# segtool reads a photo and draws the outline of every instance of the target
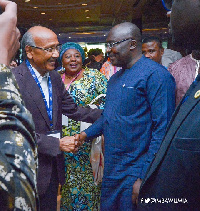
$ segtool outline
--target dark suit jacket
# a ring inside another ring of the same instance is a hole
[[[160,148],[141,186],[139,197],[139,210],[200,210],[200,136],[200,97],[194,98],[195,94],[200,88],[199,76],[198,75],[196,86],[193,82],[185,96],[186,101],[182,101],[177,108],[168,127],[167,132]]]
[[[59,139],[53,137],[47,136],[47,132],[51,131],[50,126],[50,122],[42,96],[42,95],[35,81],[25,63],[24,61],[21,65],[13,69],[12,71],[16,79],[19,86],[22,97],[25,103],[26,107],[32,114],[35,125],[35,129],[37,134],[38,151],[39,165],[38,174],[38,178],[37,182],[39,195],[44,194],[47,188],[50,181],[52,170],[52,165],[57,159],[57,166],[59,181],[62,185],[64,182],[64,160],[63,155],[59,147]],[[62,113],[69,117],[73,119],[92,123],[101,115],[101,111],[97,109],[81,108],[76,105],[71,97],[65,89],[64,85],[59,74],[55,71],[51,71],[50,74],[52,84],[53,96],[53,129],[61,132],[62,126]]]

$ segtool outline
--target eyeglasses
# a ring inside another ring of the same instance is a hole
[[[162,0],[163,7],[166,9],[164,10],[171,11],[172,5],[174,1],[175,0]]]
[[[128,39],[124,39],[120,41],[107,43],[106,46],[108,48],[113,48],[115,44],[116,45],[119,44],[125,41],[132,39],[133,40],[132,38],[126,38]],[[135,41],[135,40],[134,39],[134,41]]]
[[[60,44],[55,47],[45,48],[44,48],[36,46],[31,46],[29,47],[40,49],[49,53],[51,53],[56,52],[54,51],[60,52],[62,45]]]

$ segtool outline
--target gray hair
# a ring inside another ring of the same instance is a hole
[[[21,41],[22,55],[23,60],[27,59],[27,57],[25,49],[26,46],[35,46],[35,42],[32,35],[28,30],[23,36]]]

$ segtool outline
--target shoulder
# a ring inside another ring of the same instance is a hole
[[[165,48],[164,51],[164,52],[163,56],[166,57],[164,56],[169,57],[176,57],[176,59],[178,59],[182,58],[182,56],[180,52],[170,49]]]
[[[162,65],[150,59],[145,57],[145,58],[143,57],[141,61],[141,65],[140,65],[142,69],[141,71],[143,71],[146,75],[150,75],[156,73],[169,74],[169,73],[166,68]]]
[[[15,77],[18,83],[20,81],[18,80],[23,80],[24,77],[23,76],[27,74],[30,74],[31,75],[29,70],[28,69],[28,68],[25,63],[26,62],[22,62],[20,65],[12,69],[11,70],[11,71]]]
[[[183,57],[180,59],[171,64],[168,69],[170,72],[174,70],[176,70],[180,68],[182,69],[189,63],[193,63],[193,61],[195,65],[195,62],[191,59],[190,55],[186,55],[188,56]]]
[[[23,71],[28,69],[25,62],[23,62],[18,66],[16,67],[11,70],[14,74],[16,73],[23,72]]]

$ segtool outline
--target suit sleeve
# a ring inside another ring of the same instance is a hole
[[[103,131],[103,114],[97,121],[88,128],[85,130],[84,131],[87,135],[87,140],[92,140],[92,139],[101,135],[102,135]]]
[[[81,107],[76,104],[73,99],[66,90],[63,83],[62,84],[63,95],[62,104],[62,113],[67,116],[67,117],[76,121],[81,121],[89,123],[93,123],[94,122],[101,116],[102,110],[100,109],[92,109],[88,107],[89,108],[83,107]]]
[[[167,70],[165,71],[156,71],[148,78],[147,85],[147,99],[149,103],[151,111],[152,121],[152,137],[150,141],[149,148],[147,149],[146,158],[145,162],[144,162],[140,178],[143,179],[148,168],[150,164],[158,150],[160,146],[166,130],[167,125],[175,109],[175,83],[174,79],[168,71]]]

